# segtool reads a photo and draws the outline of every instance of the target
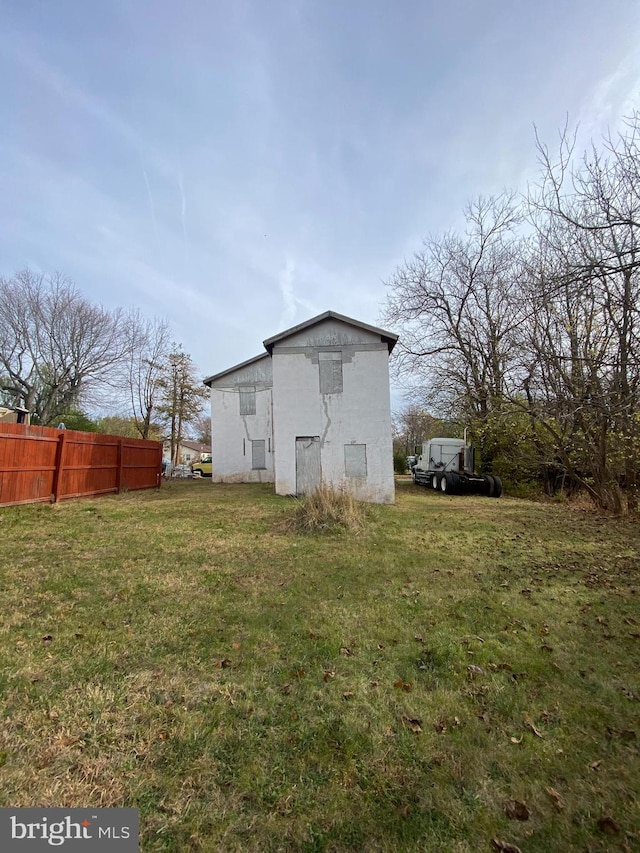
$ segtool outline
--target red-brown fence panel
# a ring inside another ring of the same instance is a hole
[[[161,442],[19,424],[0,423],[0,506],[41,501],[56,501],[61,499],[159,487],[161,482],[162,446]]]

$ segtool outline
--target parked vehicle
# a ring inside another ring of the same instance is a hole
[[[191,466],[191,470],[194,477],[212,477],[212,456],[208,455],[203,457],[199,462],[194,462]]]
[[[449,494],[467,493],[484,495],[498,498],[502,493],[502,483],[498,476],[477,474],[475,470],[475,449],[460,439],[444,438],[434,438],[422,444],[422,451],[412,469],[413,482]]]
[[[187,478],[192,476],[191,470],[189,466],[185,464],[174,465],[172,469],[170,476],[173,478]]]

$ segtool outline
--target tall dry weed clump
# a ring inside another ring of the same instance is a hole
[[[346,489],[336,489],[326,486],[321,486],[314,492],[298,500],[296,507],[290,522],[290,528],[296,532],[330,532],[346,530],[356,532],[363,527],[366,516],[366,505],[358,501]]]

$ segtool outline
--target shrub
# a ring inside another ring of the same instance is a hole
[[[395,450],[393,456],[393,460],[394,470],[396,474],[404,475],[407,471],[407,457],[405,452],[401,450]]]

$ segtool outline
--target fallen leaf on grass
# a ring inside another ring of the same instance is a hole
[[[323,676],[323,680],[326,684],[329,680],[335,677],[335,671],[329,670],[325,670]]]
[[[590,769],[595,771],[595,770],[599,769],[600,766],[602,762],[601,760],[597,760],[588,765]]]
[[[514,744],[521,744],[523,740],[523,735],[519,738],[513,736],[510,738],[510,742]]]
[[[505,842],[495,838],[492,839],[492,843],[495,848],[502,853],[522,853],[521,849],[516,845],[509,842]]]
[[[524,723],[537,737],[542,739],[544,738],[544,734],[538,729],[537,729],[535,725],[529,721],[525,720]]]
[[[616,821],[610,816],[606,816],[599,819],[597,823],[598,827],[601,831],[612,835],[620,833],[620,827]]]
[[[41,638],[43,642],[48,643],[52,642],[53,640],[53,636],[51,635],[46,635]]]
[[[476,676],[480,675],[484,675],[484,670],[479,665],[472,664],[467,667],[467,676],[469,680],[473,680]]]
[[[547,794],[552,800],[557,810],[560,811],[564,809],[565,805],[563,798],[554,788],[550,787],[546,787],[545,790]]]
[[[232,662],[229,658],[225,658],[218,661],[216,661],[215,666],[218,668],[228,668],[232,666]]]
[[[394,684],[394,688],[403,690],[405,692],[410,692],[412,689],[412,684],[405,682],[401,679],[398,679]]]
[[[354,693],[350,691],[347,691],[343,692],[342,697],[345,700],[349,700],[354,697]]]
[[[352,654],[351,650],[347,647],[341,647],[340,649],[340,653],[346,656],[351,656]]]
[[[285,695],[289,695],[291,693],[292,689],[292,685],[291,683],[287,683],[281,688],[281,692]]]
[[[422,720],[415,718],[411,718],[404,715],[401,719],[402,723],[414,733],[417,734],[422,733]]]
[[[505,805],[505,813],[508,818],[523,821],[529,820],[530,812],[526,804],[520,801],[514,800],[509,800]]]

